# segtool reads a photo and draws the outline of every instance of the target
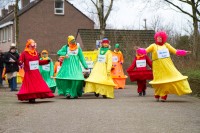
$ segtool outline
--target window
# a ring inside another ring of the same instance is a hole
[[[55,0],[54,7],[54,14],[59,15],[64,15],[64,0]]]
[[[8,29],[8,41],[11,41],[11,26],[9,26]]]
[[[8,27],[5,27],[5,41],[9,40],[8,39]]]
[[[2,42],[2,38],[1,34],[2,30],[0,28],[0,44]]]
[[[0,34],[1,32],[1,42],[3,42],[3,30],[2,28]]]
[[[2,42],[6,42],[6,28],[4,26],[3,31],[3,38]]]

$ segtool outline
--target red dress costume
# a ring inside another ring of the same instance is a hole
[[[131,81],[133,81],[131,82],[137,81],[138,89],[138,93],[141,93],[145,91],[146,89],[146,80],[151,80],[153,79],[152,70],[147,70],[147,65],[142,65],[138,63],[138,64],[137,66],[137,62],[143,62],[141,61],[147,62],[144,64],[148,64],[151,68],[152,67],[152,63],[148,56],[147,55],[143,55],[141,56],[136,56],[133,61],[133,62],[129,68],[127,70],[129,76]]]
[[[39,60],[39,57],[37,53],[36,54],[35,56],[34,56],[28,53],[30,52],[24,51],[21,55],[19,59],[20,64],[21,63],[24,63],[24,69],[25,73],[23,82],[21,87],[20,90],[17,95],[19,100],[24,101],[22,100],[27,100],[40,98],[41,99],[46,98],[50,98],[54,97],[53,93],[52,92],[43,79],[38,69],[39,68],[34,68],[30,66],[32,64],[30,63],[39,62],[39,65],[43,65],[48,63],[50,61],[46,60]]]

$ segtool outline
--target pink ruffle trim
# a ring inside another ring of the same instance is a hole
[[[176,53],[176,55],[180,56],[184,56],[188,53],[184,50],[177,50]]]

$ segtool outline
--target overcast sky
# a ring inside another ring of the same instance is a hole
[[[158,16],[161,18],[163,25],[174,25],[175,29],[180,32],[183,33],[187,26],[191,25],[192,20],[185,14],[178,12],[167,6],[160,8],[156,8],[157,5],[152,4],[147,6],[142,0],[115,0],[115,2],[107,24],[113,28],[124,29],[144,29],[144,19],[146,19],[147,24],[147,28],[150,28],[152,22],[154,17]],[[85,14],[88,16],[92,16],[93,15],[87,11],[91,9],[93,5],[91,4],[90,0],[85,0],[85,3],[87,3],[87,7],[84,3],[80,4],[79,3],[80,0],[70,0],[71,3]],[[184,10],[190,11],[190,7],[183,5],[182,4]],[[159,0],[155,0],[153,1],[157,1]],[[189,19],[190,23],[188,21]]]

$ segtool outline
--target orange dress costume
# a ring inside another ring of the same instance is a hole
[[[116,84],[115,89],[124,89],[127,76],[125,75],[124,74],[123,67],[122,65],[124,61],[122,52],[120,51],[116,51],[115,49],[113,53],[112,51],[112,66],[111,75],[114,82]],[[115,48],[118,49],[119,49],[119,44],[115,44]]]
[[[59,57],[58,61],[55,62],[54,67],[54,76],[55,78],[58,73],[62,65],[62,63],[64,59],[64,57]]]

